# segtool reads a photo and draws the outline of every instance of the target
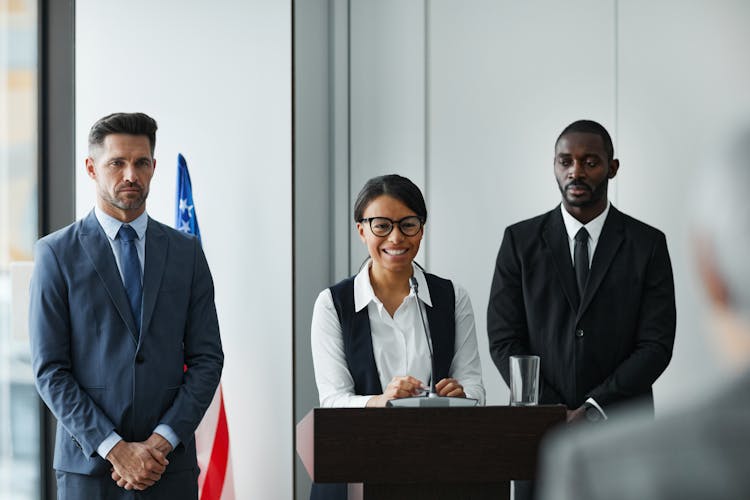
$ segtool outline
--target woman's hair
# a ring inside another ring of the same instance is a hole
[[[364,186],[358,194],[354,207],[354,221],[358,222],[363,218],[363,214],[368,205],[376,198],[382,195],[387,195],[400,201],[413,211],[426,222],[427,218],[427,211],[425,202],[422,194],[420,190],[412,181],[405,177],[395,174],[390,174],[372,178],[366,182]]]

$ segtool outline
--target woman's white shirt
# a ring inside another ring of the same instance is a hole
[[[416,298],[413,289],[391,317],[380,300],[374,294],[370,280],[368,263],[354,278],[354,293],[355,313],[367,307],[371,331],[374,356],[381,384],[384,389],[394,376],[412,375],[427,386],[431,372],[430,353]],[[364,407],[373,395],[355,395],[354,382],[347,365],[341,327],[330,290],[326,289],[319,294],[314,306],[311,329],[311,342],[316,381],[321,407]],[[449,375],[462,385],[467,396],[478,400],[480,404],[484,404],[485,394],[482,382],[473,312],[469,296],[463,288],[454,284],[455,298],[455,347]],[[423,271],[413,264],[413,272],[418,284],[419,299],[427,306],[433,306]],[[429,325],[425,314],[425,324],[429,333]]]

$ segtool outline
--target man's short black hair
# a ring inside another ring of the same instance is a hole
[[[590,120],[578,120],[567,126],[559,135],[555,143],[556,146],[563,136],[569,133],[588,133],[597,135],[601,137],[609,161],[614,160],[614,149],[612,140],[606,129],[600,123]]]
[[[157,126],[156,120],[143,113],[138,112],[136,113],[114,113],[101,118],[91,127],[88,138],[88,144],[90,154],[94,147],[101,147],[107,135],[114,134],[144,135],[148,137],[152,156],[154,155]]]

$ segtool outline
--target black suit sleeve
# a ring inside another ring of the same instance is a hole
[[[528,327],[526,320],[526,308],[523,294],[521,265],[511,229],[507,228],[496,260],[487,313],[487,325],[490,353],[494,362],[505,382],[509,385],[509,358],[513,355],[531,354]],[[540,402],[547,404],[563,403],[563,399],[559,394],[547,381],[542,372],[540,378]]]
[[[588,394],[603,406],[647,392],[656,380],[666,368],[671,358],[676,326],[676,314],[674,284],[671,264],[664,235],[660,233],[653,247],[647,267],[635,338],[635,346],[632,352],[617,368],[611,375]]]

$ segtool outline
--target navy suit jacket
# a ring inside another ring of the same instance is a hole
[[[215,307],[213,284],[208,265],[198,240],[149,218],[146,237],[141,334],[137,335],[124,286],[106,235],[92,211],[87,217],[39,240],[35,248],[35,267],[31,281],[30,330],[32,360],[38,392],[58,420],[54,464],[57,470],[90,475],[109,475],[110,465],[96,453],[97,447],[114,430],[127,441],[144,441],[161,422],[170,426],[180,438],[180,444],[169,456],[167,471],[197,469],[193,433],[210,403],[220,379],[223,356]]]
[[[672,271],[664,233],[624,214],[611,205],[594,254],[584,295],[579,299],[565,225],[559,206],[550,212],[507,228],[498,254],[488,308],[487,323],[491,355],[503,378],[509,382],[509,356],[516,354],[535,354],[541,357],[540,402],[547,404],[561,403],[572,409],[578,408],[590,396],[603,407],[642,397],[648,407],[653,408],[652,385],[671,360],[676,324],[675,297]]]

